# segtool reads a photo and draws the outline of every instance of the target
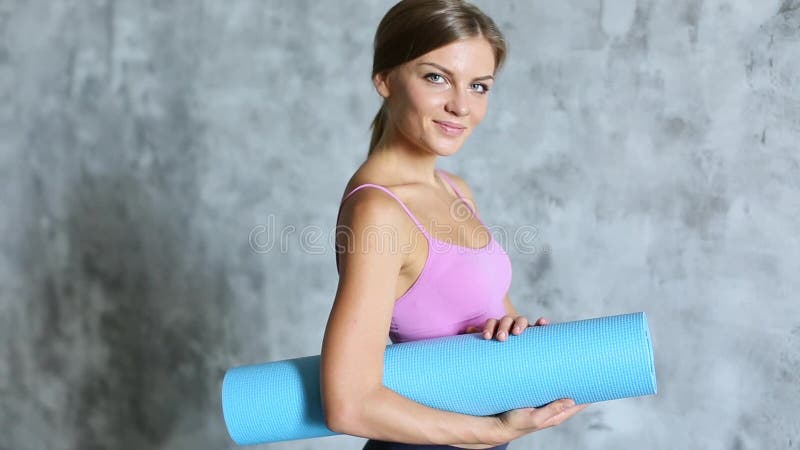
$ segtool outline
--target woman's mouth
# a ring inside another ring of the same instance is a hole
[[[433,120],[437,125],[446,135],[451,136],[459,136],[463,133],[466,128],[464,126],[450,122],[443,121],[439,121]]]

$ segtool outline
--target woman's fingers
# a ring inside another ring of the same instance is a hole
[[[485,339],[491,339],[495,332],[497,326],[498,320],[496,319],[488,319],[484,326],[484,330],[481,336]]]
[[[529,326],[527,318],[523,316],[518,316],[514,321],[513,325],[512,334],[519,335],[523,330]]]
[[[548,426],[555,426],[559,425],[576,414],[589,406],[589,404],[583,404],[579,405],[575,405],[566,408],[550,418]]]
[[[548,325],[549,321],[543,317],[539,317],[533,325],[531,325],[526,317],[522,316],[514,316],[507,315],[499,319],[488,319],[485,324],[482,336],[485,339],[490,339],[494,336],[499,341],[505,341],[510,334],[519,335],[529,326],[540,326]],[[472,329],[471,326],[466,332]]]
[[[480,331],[477,327],[473,326],[469,326],[465,331],[466,334],[475,333]]]
[[[514,319],[510,316],[505,316],[499,320],[493,318],[486,321],[482,335],[483,339],[490,339],[494,336],[499,340],[508,335],[508,330]]]
[[[514,321],[514,317],[507,315],[501,319],[499,323],[496,331],[495,336],[498,341],[505,341],[509,334],[509,332]]]
[[[582,410],[589,406],[589,404],[576,405],[572,399],[563,399],[554,402],[544,407],[537,409],[533,414],[539,416],[537,421],[540,429],[559,425],[563,422]]]

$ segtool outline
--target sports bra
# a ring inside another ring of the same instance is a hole
[[[356,191],[369,187],[380,189],[397,200],[428,241],[428,255],[420,274],[404,294],[395,300],[389,334],[390,341],[397,343],[460,334],[472,325],[482,331],[485,321],[491,318],[500,319],[505,315],[504,298],[510,286],[512,274],[510,259],[500,243],[489,233],[489,243],[479,248],[466,247],[438,239],[430,235],[404,203],[390,190],[380,185],[368,183],[353,188],[343,199],[342,203]],[[446,181],[484,227],[484,223],[445,174],[437,170],[440,177]],[[336,260],[338,272],[338,252]]]

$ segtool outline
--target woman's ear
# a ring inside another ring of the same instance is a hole
[[[386,99],[390,97],[389,76],[389,72],[381,72],[373,75],[373,83],[380,96]]]

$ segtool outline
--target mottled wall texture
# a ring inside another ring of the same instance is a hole
[[[278,1],[0,0],[0,450],[131,449],[233,449],[221,418],[219,391],[223,371],[230,366],[317,354],[337,283],[332,241],[338,202],[348,178],[367,155],[368,125],[379,103],[370,80],[372,34],[392,1]],[[513,449],[800,449],[800,0],[478,0],[502,27],[510,42],[510,58],[493,91],[488,117],[463,149],[438,165],[467,179],[485,218],[506,238],[521,228],[536,230],[524,247],[506,239],[514,270],[510,296],[523,314],[563,321],[638,311],[648,312],[655,346],[659,395],[597,404],[563,426],[526,436],[512,444]],[[255,447],[282,449],[361,449],[362,438],[340,436]]]

